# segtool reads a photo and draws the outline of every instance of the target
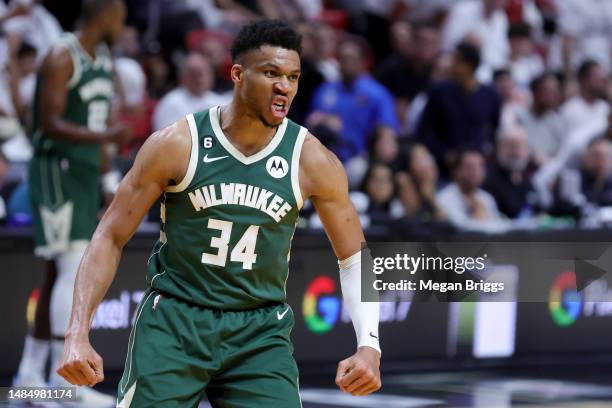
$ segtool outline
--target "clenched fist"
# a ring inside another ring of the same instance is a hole
[[[103,361],[99,354],[93,349],[88,340],[73,340],[67,339],[64,346],[64,352],[57,373],[74,385],[85,385],[92,386],[104,380],[103,367]]]
[[[335,382],[342,392],[348,392],[355,396],[364,396],[376,391],[381,388],[380,369],[380,353],[376,350],[370,347],[360,347],[354,355],[344,360],[339,363]]]

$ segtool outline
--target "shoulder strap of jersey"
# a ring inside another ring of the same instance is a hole
[[[79,41],[74,34],[70,33],[64,33],[58,41],[58,45],[65,47],[70,53],[73,64],[73,73],[71,78],[68,83],[68,89],[72,89],[78,83],[81,78],[82,73],[82,69],[81,52],[77,43],[75,43]]]
[[[300,166],[299,166],[302,148],[305,138],[309,131],[304,127],[295,124],[299,129],[294,143],[293,150],[291,158],[291,182],[292,188],[297,205],[298,210],[302,209],[303,203],[303,198],[301,192],[299,180],[299,172]],[[290,124],[294,124],[294,122],[289,121]]]
[[[199,152],[199,139],[197,126],[193,114],[186,115],[186,118],[188,123],[189,131],[191,138],[191,146],[190,157],[187,171],[183,179],[177,184],[172,186],[168,186],[165,191],[169,193],[178,193],[184,191],[190,184],[195,174],[197,168]]]

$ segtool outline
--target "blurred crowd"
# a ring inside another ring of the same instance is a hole
[[[231,101],[229,44],[243,23],[264,17],[291,22],[303,36],[302,69],[299,90],[291,109],[290,118],[304,125],[344,162],[354,203],[365,227],[406,236],[418,234],[442,234],[465,230],[495,233],[516,229],[597,228],[612,224],[612,0],[130,0],[128,26],[114,49],[117,90],[115,117],[132,127],[134,137],[129,143],[112,149],[114,169],[124,175],[147,135],[190,113]],[[0,1],[0,144],[0,220],[13,227],[29,223],[26,165],[32,153],[29,142],[28,121],[38,66],[62,30],[73,30],[75,22],[43,2],[27,0]],[[315,213],[306,205],[300,225],[311,228],[322,227]]]

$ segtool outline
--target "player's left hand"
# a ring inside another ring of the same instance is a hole
[[[381,388],[380,369],[380,353],[376,350],[367,346],[359,348],[357,352],[352,356],[342,361],[338,364],[336,379],[335,381],[338,387],[344,392],[348,392],[355,396],[364,396],[376,391]]]

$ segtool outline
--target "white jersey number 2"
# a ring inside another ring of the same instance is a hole
[[[225,267],[226,263],[233,222],[214,219],[209,219],[208,224],[209,229],[221,230],[221,235],[217,237],[212,237],[210,246],[218,249],[216,254],[202,253],[202,263]],[[241,262],[244,269],[251,270],[253,265],[256,261],[257,257],[255,253],[255,249],[259,226],[250,225],[230,253],[230,262]]]

